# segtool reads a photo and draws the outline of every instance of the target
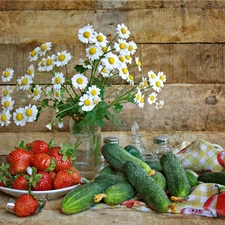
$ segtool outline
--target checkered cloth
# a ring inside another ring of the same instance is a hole
[[[202,140],[197,140],[189,144],[185,147],[181,148],[179,152],[177,149],[174,151],[182,166],[186,169],[190,169],[194,171],[203,171],[208,170],[216,172],[223,171],[225,170],[225,152],[221,146],[213,144],[201,139]]]

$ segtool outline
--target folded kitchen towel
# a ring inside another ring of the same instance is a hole
[[[208,170],[216,172],[224,171],[225,169],[225,153],[224,149],[220,146],[215,144],[210,143],[204,140],[200,139],[201,140],[196,140],[185,147],[179,151],[176,150],[176,155],[184,169],[190,169],[194,171],[203,171]]]

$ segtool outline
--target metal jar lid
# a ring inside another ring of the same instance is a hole
[[[119,144],[119,138],[115,137],[105,137],[103,141],[105,142],[103,143],[117,144]]]
[[[168,136],[162,135],[158,135],[160,136],[156,136],[153,138],[153,142],[156,144],[168,144],[169,143],[169,139]]]

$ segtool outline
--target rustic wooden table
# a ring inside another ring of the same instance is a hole
[[[211,218],[199,216],[179,215],[178,214],[162,213],[161,214],[153,212],[141,212],[134,209],[125,208],[97,209],[89,209],[85,211],[75,214],[71,215],[66,215],[61,213],[59,209],[62,198],[54,200],[48,201],[45,207],[42,212],[34,216],[22,218],[20,218],[9,212],[4,208],[6,204],[11,197],[1,192],[0,193],[0,225],[6,224],[9,225],[17,224],[30,225],[43,225],[48,224],[61,225],[65,224],[84,225],[88,224],[92,225],[113,224],[120,224],[118,225],[130,224],[134,225],[136,224],[140,225],[144,224],[165,225],[195,225],[199,224],[203,225],[221,225],[225,223],[225,218]]]

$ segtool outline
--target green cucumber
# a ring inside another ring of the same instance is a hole
[[[106,174],[116,174],[116,172],[112,167],[108,165],[109,166],[105,166],[99,173],[99,175]]]
[[[153,170],[162,171],[162,168],[159,160],[147,160],[145,161]]]
[[[191,170],[187,169],[185,169],[186,174],[188,178],[189,182],[191,186],[192,187],[193,187],[199,184],[198,178],[198,174],[195,172]]]
[[[165,192],[166,190],[167,184],[166,183],[166,179],[164,175],[160,172],[159,171],[155,171],[155,174],[151,176],[162,188]]]
[[[101,174],[97,176],[94,180],[96,181],[100,181],[111,180],[109,181],[114,182],[114,184],[119,182],[127,180],[126,179],[125,177],[122,173],[121,175],[117,174]]]
[[[167,152],[169,153],[165,153],[160,159],[160,161],[162,168],[163,172],[166,178],[167,186],[170,195],[177,198],[184,198],[188,196],[191,190],[191,186],[189,182],[188,178],[184,169],[181,165],[178,159],[174,153],[170,152]]]
[[[111,205],[117,205],[123,202],[132,198],[136,195],[136,191],[135,190],[129,182],[125,181],[123,181],[111,186],[105,190],[103,194],[98,194],[100,195],[95,196],[95,201],[99,202],[100,201],[103,199],[106,204]]]
[[[60,207],[61,211],[65,214],[74,214],[80,212],[89,208],[97,204],[94,200],[95,195],[99,194],[103,192],[109,187],[114,184],[118,182],[117,180],[113,180],[105,179],[106,180],[101,180],[91,181],[83,185],[81,185],[67,193],[65,197],[64,197]]]
[[[169,207],[171,203],[166,193],[165,192],[157,182],[148,174],[136,163],[131,161],[128,161],[124,164],[123,169],[125,176],[129,182],[134,187],[138,194],[140,194],[144,201],[154,210],[158,212],[168,212]]]
[[[201,174],[200,174],[198,178],[198,182],[199,181],[206,183],[215,183],[223,185],[225,185],[225,172],[205,172]]]
[[[142,160],[144,160],[142,154],[141,153],[135,146],[131,145],[127,145],[124,149],[131,154],[136,157]]]
[[[150,174],[154,174],[155,171],[151,169],[151,167],[142,160],[139,159],[128,152],[122,147],[117,144],[110,144],[106,143],[106,144],[102,146],[102,153],[105,159],[111,167],[120,172],[123,172],[123,166],[127,161],[131,161],[135,162],[140,165],[143,170]]]

